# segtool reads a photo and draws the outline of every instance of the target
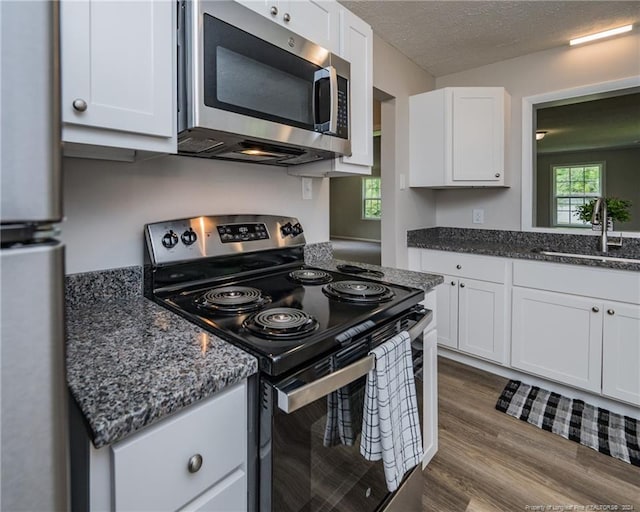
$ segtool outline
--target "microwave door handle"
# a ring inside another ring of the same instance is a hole
[[[369,355],[341,369],[331,373],[313,382],[305,384],[293,390],[286,392],[276,387],[278,398],[278,407],[286,413],[291,413],[355,381],[364,376],[375,367],[375,355]],[[433,316],[432,310],[425,310],[419,320],[408,331],[411,341],[420,336],[432,320]]]
[[[320,92],[318,85],[319,81],[325,79],[329,78],[330,92],[329,102],[330,104],[329,120],[325,122],[318,119],[320,112],[316,111],[316,101],[313,102],[315,126],[316,131],[328,134],[337,134],[338,108],[338,81],[336,68],[332,65],[318,70],[314,74],[314,99],[316,99]]]
[[[375,356],[369,355],[341,369],[331,373],[315,381],[288,392],[283,391],[276,387],[278,398],[278,407],[287,414],[291,413],[351,383],[366,375],[371,370],[375,367]]]

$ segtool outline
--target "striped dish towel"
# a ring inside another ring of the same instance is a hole
[[[388,489],[392,492],[397,489],[405,473],[420,463],[422,456],[422,441],[411,353],[410,338],[408,332],[404,331],[370,351],[376,358],[375,368],[368,373],[366,386],[360,451],[364,458],[373,461],[383,459],[385,477]]]
[[[327,397],[327,417],[323,442],[324,447],[329,447],[337,445],[341,443],[347,446],[352,446],[360,432],[362,421],[364,394],[364,387],[359,380],[331,393]]]

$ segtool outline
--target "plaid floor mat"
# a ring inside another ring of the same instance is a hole
[[[496,409],[531,424],[636,466],[640,466],[640,449],[639,445],[640,421],[631,417],[619,415],[585,403],[581,400],[573,400],[552,392],[511,379],[504,389],[496,405]]]

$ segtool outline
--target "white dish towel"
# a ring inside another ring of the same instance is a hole
[[[366,386],[360,451],[365,459],[373,461],[382,459],[387,487],[392,492],[397,489],[405,473],[421,462],[422,456],[422,441],[411,352],[410,338],[408,332],[404,331],[370,351],[376,358],[375,368],[368,373]]]

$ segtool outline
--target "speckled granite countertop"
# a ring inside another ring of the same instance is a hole
[[[66,281],[67,345],[67,378],[68,386],[88,424],[94,445],[98,448],[118,441],[132,433],[246,378],[257,372],[257,360],[242,350],[207,332],[142,296],[142,269],[137,266],[104,271],[70,275]],[[384,271],[383,281],[428,290],[443,282],[442,276],[333,259],[331,243],[308,244],[305,250],[305,260],[308,265],[336,271],[336,264],[351,263],[365,268]]]
[[[422,289],[426,292],[438,285],[444,282],[444,277],[441,275],[418,272],[356,262],[333,259],[314,262],[312,266],[328,270],[337,270],[337,265],[342,264],[349,264],[368,269],[382,271],[385,275],[379,278],[368,275],[363,275],[368,279],[384,281],[394,284],[407,286]]]
[[[541,250],[566,253],[592,255],[600,255],[596,249],[596,237],[583,235],[574,235],[475,229],[438,227],[407,231],[407,247],[470,253],[504,257],[601,267],[621,270],[640,271],[640,263],[596,260],[572,257],[546,255],[539,252]],[[620,249],[610,249],[608,256],[623,258],[640,259],[640,238],[624,239],[624,246]]]
[[[157,420],[211,395],[257,372],[257,362],[254,357],[215,336],[211,335],[175,314],[143,297],[141,291],[141,269],[133,268],[68,276],[67,282],[67,384],[89,426],[94,444],[98,448],[117,441]],[[100,296],[93,292],[96,283],[108,284],[106,295]]]

